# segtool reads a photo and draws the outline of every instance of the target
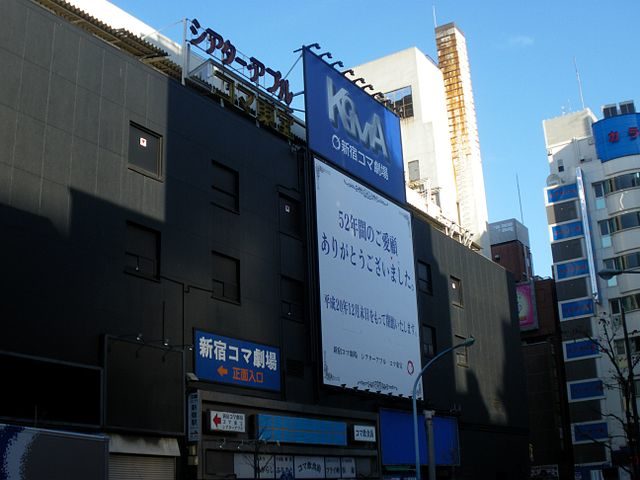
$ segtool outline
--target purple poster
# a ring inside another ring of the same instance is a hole
[[[519,323],[521,330],[530,330],[538,328],[538,324],[535,305],[535,296],[533,283],[529,282],[516,285],[516,292],[518,309]]]

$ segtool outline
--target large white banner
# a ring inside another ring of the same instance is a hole
[[[325,384],[395,395],[411,396],[414,381],[421,369],[415,274],[410,213],[324,163],[316,159],[315,165],[322,340],[323,356],[323,376]],[[420,384],[417,397],[422,397]]]

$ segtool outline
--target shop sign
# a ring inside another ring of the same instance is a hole
[[[280,391],[280,353],[278,348],[227,337],[196,330],[194,341],[195,349],[195,373],[200,379],[246,387]]]
[[[347,424],[343,422],[291,416],[284,416],[265,414],[258,414],[256,417],[258,430],[260,433],[260,439],[270,442],[347,446]]]
[[[240,413],[227,412],[221,411],[212,411],[214,410],[208,412],[209,426],[210,431],[215,432],[234,432],[243,433],[246,431],[245,422],[245,415]]]
[[[276,458],[275,473],[276,479],[281,480],[293,480],[294,476],[294,463],[293,456],[283,455],[277,455]]]
[[[351,457],[341,457],[341,478],[346,479],[356,478],[356,467],[355,458]]]
[[[296,456],[294,460],[295,466],[295,471],[294,475],[296,479],[306,479],[325,478],[325,462],[323,457],[300,456]]]
[[[199,393],[195,392],[188,395],[188,401],[187,421],[188,429],[188,442],[196,442],[200,440],[200,421],[201,415]]]
[[[361,425],[354,425],[353,429],[354,431],[354,440],[364,442],[371,442],[376,443],[376,433],[375,426]]]
[[[575,183],[568,185],[563,185],[558,187],[550,188],[546,190],[547,198],[547,205],[558,202],[571,199],[578,197],[577,185]]]
[[[334,479],[341,478],[341,464],[340,457],[325,457],[325,474],[327,479],[334,478]]]
[[[594,123],[592,127],[595,140],[596,151],[599,159],[603,162],[609,161],[624,156],[640,154],[640,114],[634,113],[606,118]]]
[[[588,298],[564,303],[560,304],[562,317],[561,321],[568,319],[573,318],[584,316],[588,316],[593,315],[594,311],[594,306],[592,298]]]

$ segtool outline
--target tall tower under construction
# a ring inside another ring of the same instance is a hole
[[[439,68],[443,73],[453,165],[457,192],[459,217],[461,225],[473,232],[475,242],[482,246],[484,252],[488,252],[487,222],[488,218],[481,158],[469,63],[464,35],[452,22],[436,28],[436,42]]]

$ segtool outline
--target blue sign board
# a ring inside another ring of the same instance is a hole
[[[303,50],[304,67],[306,124],[307,140],[310,149],[336,165],[400,202],[404,203],[406,199],[402,150],[399,118],[389,110],[308,49]]]
[[[582,220],[576,221],[560,225],[553,226],[552,229],[553,240],[556,241],[578,236],[582,236],[584,234],[583,229]]]
[[[589,273],[589,268],[587,259],[582,259],[556,265],[556,276],[557,280],[560,280],[587,274]]]
[[[382,452],[382,465],[415,465],[415,455],[412,413],[382,409],[380,413],[380,437]],[[435,416],[433,422],[435,441],[435,457],[437,465],[460,465],[458,426],[456,418]],[[423,415],[418,415],[418,426],[420,461],[422,465],[428,465],[428,460],[425,419]]]
[[[591,380],[572,383],[569,386],[569,400],[572,401],[603,397],[604,395],[604,388],[602,380],[597,379],[595,380]]]
[[[195,374],[199,379],[252,388],[280,391],[281,386],[280,359],[279,348],[249,342],[195,330]]]
[[[629,155],[636,155],[640,154],[640,114],[635,113],[633,114],[627,114],[606,118],[597,122],[592,125],[597,155],[602,162]]]
[[[347,423],[341,422],[299,417],[285,416],[262,414],[257,414],[257,423],[260,439],[273,442],[294,443],[347,446]]]
[[[584,299],[563,303],[561,306],[562,319],[566,319],[573,318],[582,316],[591,315],[594,313],[594,305],[592,299]]]
[[[565,185],[551,189],[547,190],[547,200],[549,204],[579,197],[578,196],[577,185],[575,184],[571,184],[569,185]]]
[[[581,340],[570,342],[564,344],[565,348],[565,355],[567,359],[570,360],[597,355],[599,354],[598,347],[596,343],[589,339],[584,339],[586,340]]]
[[[581,424],[573,424],[574,436],[574,442],[591,441],[601,439],[608,439],[608,428],[606,422],[595,422],[597,423]]]

